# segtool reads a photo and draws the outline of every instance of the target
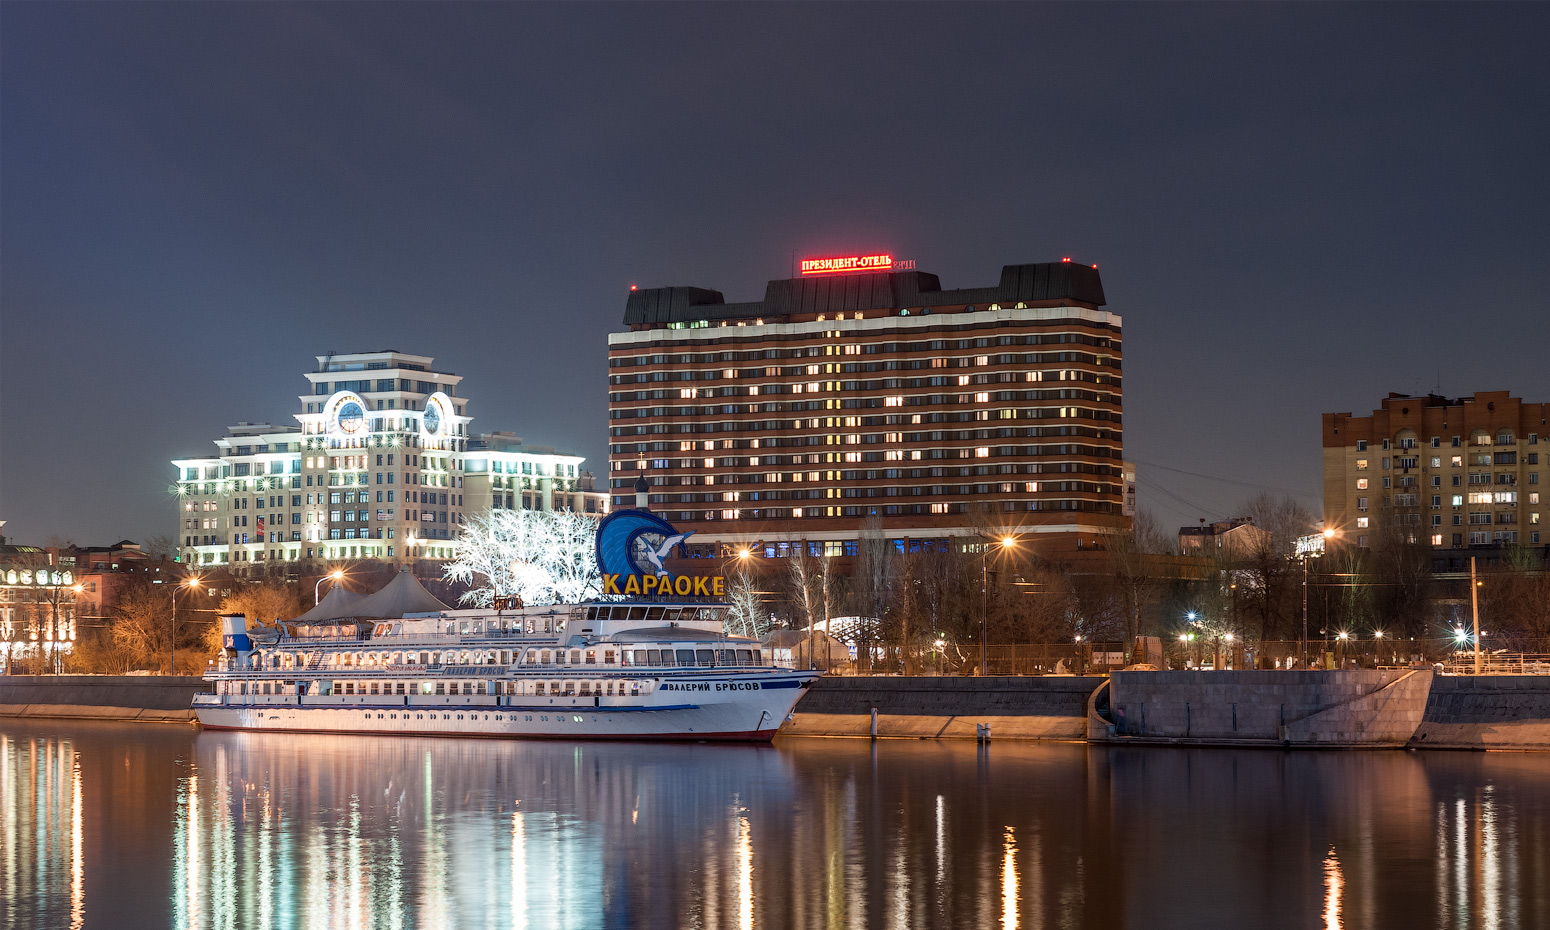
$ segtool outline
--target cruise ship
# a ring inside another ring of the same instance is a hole
[[[770,741],[818,672],[778,667],[758,641],[723,633],[727,605],[710,600],[630,598],[571,605],[456,610],[445,607],[406,569],[375,594],[358,596],[336,585],[314,609],[289,622],[249,629],[242,615],[223,616],[223,651],[207,674],[214,693],[197,695],[192,706],[201,725],[211,729],[581,739],[588,738]],[[605,572],[609,586],[638,591],[643,580]],[[639,526],[614,540],[627,553],[641,549]],[[613,568],[602,545],[616,534],[599,531],[599,563]],[[676,579],[663,572],[650,587],[670,592]],[[656,537],[667,524],[648,514],[649,520]]]

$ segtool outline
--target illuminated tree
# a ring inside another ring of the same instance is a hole
[[[593,516],[568,511],[492,510],[473,516],[455,547],[455,559],[444,568],[445,578],[472,586],[461,598],[462,604],[490,607],[495,597],[519,596],[526,604],[577,603],[601,594],[601,579],[594,556],[597,521]]]

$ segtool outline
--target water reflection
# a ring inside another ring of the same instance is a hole
[[[278,928],[609,927],[775,928],[944,927],[1012,928],[1410,925],[1444,928],[1550,926],[1550,776],[1543,756],[1089,749],[1078,745],[990,746],[797,740],[774,747],[611,745],[195,733],[174,728],[6,722],[0,724],[0,910],[5,926]]]

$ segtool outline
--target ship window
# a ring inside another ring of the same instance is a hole
[[[591,696],[591,683],[583,680],[580,684],[580,695],[585,696]]]
[[[633,664],[638,665],[646,665],[652,661],[648,659],[648,651],[636,649],[633,653]]]
[[[585,657],[585,664],[593,665],[597,664],[597,659],[596,650],[587,650]]]
[[[737,652],[738,664],[746,666],[753,664],[753,658],[751,650],[745,649],[739,649]]]
[[[471,682],[463,682],[463,695],[472,695],[474,692],[474,684]]]
[[[402,681],[396,684],[396,694],[401,695],[405,695],[405,685]]]
[[[545,682],[540,681],[536,683],[534,693],[539,696],[545,695]]]
[[[734,650],[723,649],[718,651],[717,665],[735,665],[736,663]]]
[[[756,648],[753,652],[753,661],[755,665],[762,665],[762,651]]]
[[[604,655],[604,664],[615,664],[615,654],[613,650],[605,650]]]
[[[640,606],[630,607],[629,616],[629,620],[633,622],[644,622],[647,608]]]
[[[569,655],[569,664],[575,665],[576,664],[581,664],[580,650],[570,650]]]
[[[677,664],[684,666],[691,666],[695,665],[695,652],[691,649],[678,649],[676,653]]]
[[[697,650],[696,656],[698,665],[703,666],[711,666],[715,664],[715,650],[705,649]]]
[[[370,686],[370,694],[376,695],[380,693],[379,689],[380,687],[379,683],[373,682]]]
[[[436,682],[435,687],[435,693],[439,695],[443,695],[446,693],[445,688],[445,682]]]
[[[679,608],[664,608],[663,612],[662,621],[664,625],[671,625],[677,622],[679,612]]]
[[[639,696],[640,692],[640,683],[637,681],[631,681],[630,684],[631,692],[630,690],[631,696]]]
[[[542,650],[540,656],[540,663],[546,665],[551,664],[551,654],[549,650]]]
[[[576,682],[572,681],[565,681],[563,684],[563,696],[572,696],[576,694]]]
[[[611,681],[606,684],[606,694],[611,697],[614,693],[614,685]]]

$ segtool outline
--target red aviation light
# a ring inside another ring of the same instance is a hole
[[[888,271],[893,268],[893,257],[889,254],[849,256],[827,258],[803,259],[800,264],[800,273],[805,276],[812,275],[839,274],[853,272],[867,272]]]
[[[630,290],[632,291],[636,291],[637,289],[637,285],[633,284],[630,285]]]
[[[1069,257],[1063,257],[1062,260],[1063,263],[1071,263],[1073,258]]]

